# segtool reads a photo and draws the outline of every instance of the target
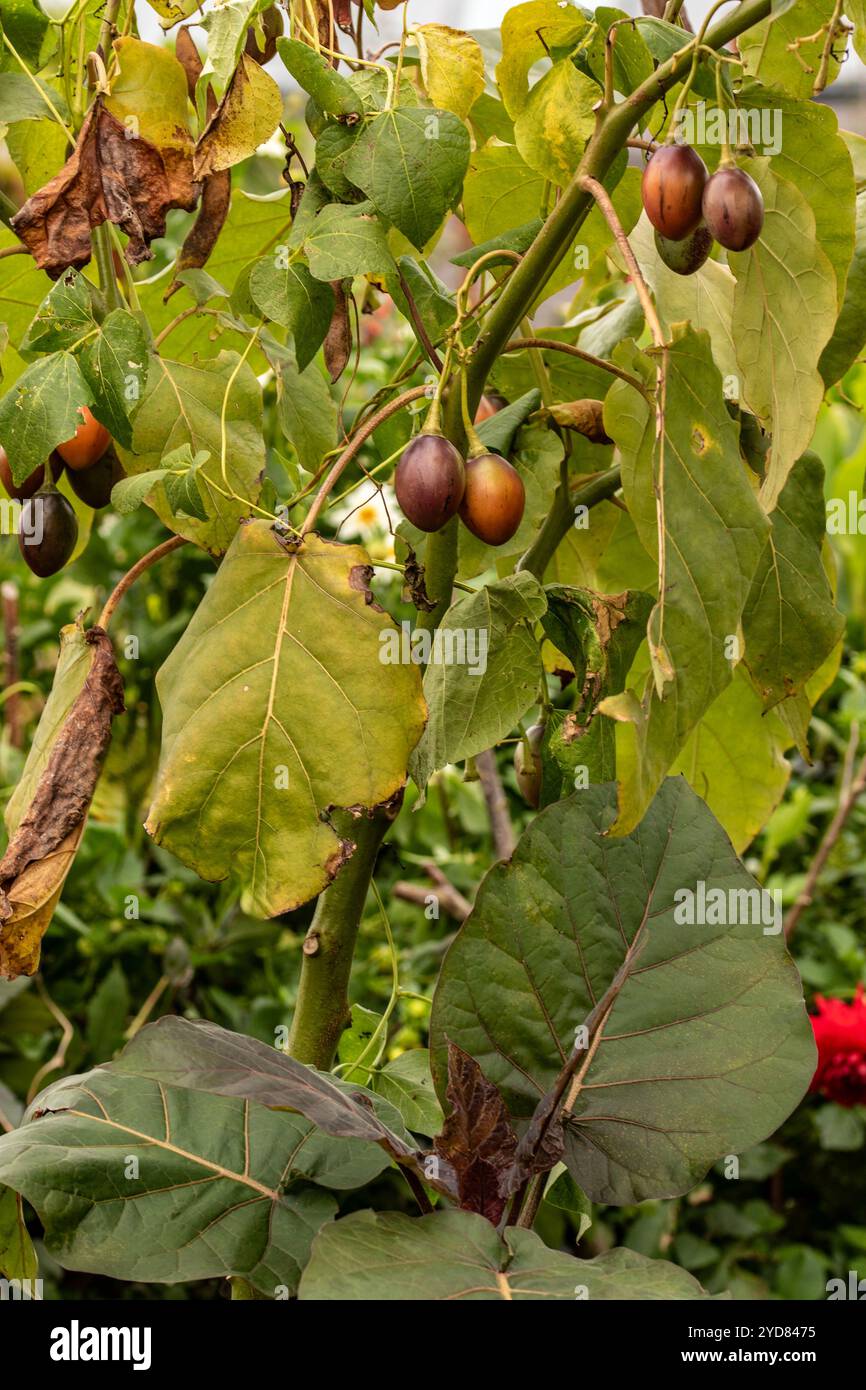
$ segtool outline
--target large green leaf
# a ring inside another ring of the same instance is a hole
[[[769,527],[752,490],[739,454],[738,431],[725,406],[720,375],[712,359],[708,337],[680,325],[667,352],[665,427],[661,449],[656,436],[655,412],[634,387],[617,380],[605,401],[605,427],[621,450],[623,490],[643,548],[657,559],[665,581],[648,627],[652,665],[640,702],[630,693],[603,701],[602,711],[622,721],[617,738],[617,766],[621,789],[616,833],[625,834],[638,823],[668,769],[702,716],[732,678],[733,647],[747,594]],[[657,547],[660,529],[664,537],[663,563]]]
[[[93,394],[75,358],[68,351],[58,351],[39,359],[26,369],[0,402],[0,442],[7,453],[14,482],[21,483],[42,464],[56,446],[72,437],[81,423],[79,406],[93,404]]]
[[[303,245],[311,273],[316,279],[329,282],[362,274],[388,275],[394,272],[394,262],[386,242],[382,226],[372,214],[372,206],[367,203],[353,207],[331,204],[324,207],[310,226]]]
[[[280,363],[277,378],[278,419],[282,430],[295,449],[301,466],[311,471],[317,468],[324,454],[336,447],[338,430],[338,410],[324,376],[317,364],[311,363],[304,372],[299,372],[295,361],[289,360]]]
[[[513,1115],[527,1120],[553,1084],[575,1045],[576,1031],[598,1005],[605,1018],[567,1094],[566,1159],[575,1180],[593,1201],[623,1203],[676,1195],[692,1187],[719,1155],[739,1152],[772,1133],[798,1103],[813,1075],[815,1050],[799,979],[772,913],[761,919],[759,891],[709,810],[680,778],[667,780],[637,830],[623,840],[605,835],[615,808],[613,786],[591,787],[541,812],[523,835],[509,864],[493,868],[482,882],[474,908],[444,960],[430,1021],[437,1090],[444,1096],[446,1038],[470,1053],[501,1091]],[[680,923],[690,892],[699,904],[701,887],[722,891],[722,924]]]
[[[280,1286],[293,1293],[315,1232],[336,1213],[336,1202],[319,1187],[354,1185],[355,1175],[346,1171],[340,1141],[312,1142],[308,1122],[249,1102],[178,1088],[104,1068],[57,1083],[36,1098],[29,1122],[0,1139],[0,1181],[27,1197],[46,1229],[46,1248],[62,1266],[128,1280],[168,1283],[241,1274],[263,1293],[272,1297]]]
[[[261,259],[253,268],[249,282],[250,296],[263,315],[286,328],[292,333],[299,369],[305,369],[324,340],[331,322],[334,306],[334,295],[330,286],[314,278],[303,263],[272,255]]]
[[[302,1301],[504,1301],[645,1300],[693,1300],[708,1297],[696,1280],[684,1270],[664,1260],[651,1260],[631,1250],[616,1249],[587,1262],[549,1248],[534,1231],[506,1228],[502,1237],[484,1217],[472,1213],[445,1210],[415,1219],[398,1212],[358,1211],[319,1232],[298,1294]]]
[[[835,5],[833,0],[798,0],[770,18],[745,30],[738,40],[738,47],[745,64],[746,72],[767,84],[800,98],[809,98],[812,93],[826,38],[826,26],[833,16]],[[844,52],[844,42],[837,42],[833,47],[828,67],[827,82],[832,82],[840,71],[840,59],[837,55]],[[811,39],[794,50],[790,47],[798,39]]]
[[[144,333],[138,319],[124,309],[117,309],[107,315],[96,334],[83,350],[80,360],[80,367],[93,393],[93,412],[120,446],[132,447],[133,431],[130,418],[142,397],[147,364],[147,352]]]
[[[818,366],[825,384],[829,386],[840,380],[855,362],[866,344],[866,188],[856,195],[856,215],[855,248],[846,283],[845,299],[831,337],[823,351]]]
[[[470,138],[464,123],[451,112],[409,106],[380,113],[366,123],[344,162],[345,174],[352,183],[363,191],[383,217],[399,229],[420,250],[429,241],[459,196],[470,155]]]
[[[825,388],[817,366],[836,321],[836,278],[831,263],[816,238],[814,213],[796,186],[772,173],[767,159],[751,159],[741,165],[757,182],[764,198],[765,218],[761,237],[749,251],[729,254],[729,263],[736,279],[732,325],[742,382],[741,401],[773,435],[762,497],[768,510],[775,505],[792,464],[809,445]]]
[[[766,710],[799,693],[834,648],[845,627],[845,618],[836,608],[822,556],[826,527],[824,507],[824,468],[819,456],[808,451],[794,464],[771,518],[771,527],[743,612],[746,666]]]
[[[809,203],[815,216],[817,241],[833,266],[837,283],[837,304],[841,306],[854,245],[854,176],[851,156],[838,129],[838,118],[831,107],[809,100],[798,100],[773,88],[765,88],[756,81],[746,82],[738,95],[738,104],[744,111],[759,113],[767,111],[779,134],[779,150],[770,157],[774,174],[793,182]]]
[[[448,609],[437,632],[424,679],[424,691],[429,708],[429,723],[411,761],[412,776],[422,790],[434,771],[447,763],[466,759],[494,745],[511,730],[536,698],[541,675],[540,652],[531,627],[547,607],[543,590],[530,574],[521,572],[462,596]]]
[[[325,56],[314,51],[308,44],[296,39],[281,37],[277,40],[278,53],[287,69],[303,89],[314,98],[321,110],[334,116],[359,116],[364,108],[359,96],[349,81],[333,67]]]
[[[159,486],[150,504],[168,527],[216,554],[224,553],[233,538],[239,518],[248,515],[259,494],[266,456],[261,430],[262,412],[261,389],[248,362],[241,363],[236,353],[222,352],[217,359],[192,366],[153,355],[143,397],[135,418],[132,452],[122,454],[127,474],[147,473],[159,467],[165,456],[188,444],[193,455],[208,452],[211,459],[199,470],[198,479],[206,499],[207,522],[191,517],[177,518]]]
[[[290,910],[320,892],[343,864],[351,846],[340,839],[327,817],[332,808],[370,809],[390,799],[405,783],[409,755],[423,728],[425,709],[417,665],[388,660],[380,635],[394,630],[390,618],[370,600],[368,555],[359,547],[337,545],[312,535],[295,548],[263,520],[243,525],[184,635],[159,673],[157,683],[164,716],[162,752],[156,790],[147,825],[152,835],[207,880],[234,877],[242,883],[244,909],[267,918]]]

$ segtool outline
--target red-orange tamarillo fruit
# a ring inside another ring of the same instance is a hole
[[[702,198],[707,178],[707,170],[702,158],[688,145],[665,145],[655,151],[644,169],[641,188],[643,205],[651,223],[662,235],[671,240],[682,240],[697,228],[702,216]]]

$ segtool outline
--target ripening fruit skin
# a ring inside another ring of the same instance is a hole
[[[526,731],[525,738],[521,738],[516,747],[514,757],[514,766],[519,790],[527,804],[534,809],[538,809],[540,803],[542,779],[542,766],[541,749],[545,728],[544,724],[535,724]],[[527,753],[527,742],[529,746],[529,757]]]
[[[407,519],[423,532],[436,532],[456,514],[463,496],[465,483],[465,467],[463,459],[454,445],[439,434],[421,433],[406,446],[397,465],[394,482],[397,501]]]
[[[708,260],[713,244],[713,238],[705,223],[701,222],[697,228],[687,237],[679,241],[674,241],[664,237],[657,231],[653,232],[656,249],[663,263],[676,274],[683,276],[694,274]]]
[[[90,467],[98,461],[106,451],[111,441],[110,432],[96,420],[87,406],[81,406],[79,412],[83,418],[74,436],[69,440],[57,446],[57,452],[70,470],[82,470]]]
[[[664,145],[655,151],[645,167],[642,178],[641,190],[643,205],[651,224],[666,238],[677,241],[686,237],[698,227],[702,214],[702,198],[707,180],[707,168],[700,156],[688,145]]]
[[[466,483],[460,510],[461,519],[471,532],[488,545],[499,546],[510,540],[518,530],[523,516],[525,504],[525,490],[521,477],[510,463],[499,455],[488,453],[469,459],[466,465]]]
[[[17,485],[13,482],[11,470],[5,450],[0,447],[0,479],[6,492],[11,499],[22,501],[30,497],[41,487],[44,480],[44,467],[40,466],[22,483]]]
[[[741,168],[726,167],[718,170],[707,182],[703,196],[703,214],[708,228],[714,238],[726,249],[739,252],[746,250],[756,242],[761,232],[764,220],[764,206],[762,194],[756,182]]]
[[[78,539],[78,525],[74,510],[68,500],[49,484],[22,505],[19,530],[19,548],[27,565],[37,577],[46,578],[59,572],[69,560]],[[38,534],[39,513],[35,509],[41,506],[41,538],[38,542],[25,540],[25,536]]]
[[[94,464],[83,470],[70,470],[68,476],[70,486],[77,497],[93,510],[99,510],[110,503],[112,487],[126,476],[112,447]]]

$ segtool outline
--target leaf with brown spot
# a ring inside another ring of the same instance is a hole
[[[270,138],[282,118],[282,96],[276,82],[248,54],[243,54],[225,95],[209,121],[198,143],[194,164],[196,178],[203,178],[220,170],[228,169],[253,154],[258,147]]]
[[[144,138],[130,138],[128,129],[105,108],[101,97],[95,101],[82,126],[76,148],[61,170],[24,204],[12,220],[12,227],[31,253],[39,267],[55,280],[68,266],[83,267],[91,258],[91,231],[108,220],[119,226],[129,239],[124,255],[131,266],[151,258],[150,241],[165,234],[166,214],[171,208],[194,209],[200,188],[193,182],[191,160],[178,148],[162,152]]]
[[[85,632],[79,623],[62,630],[61,653],[52,690],[42,715],[20,783],[7,807],[6,820],[11,839],[0,863],[0,975],[10,978],[34,974],[39,964],[41,941],[49,923],[82,836],[91,799],[109,744],[112,719],[123,710],[123,688],[110,641],[103,629],[95,627]]]
[[[475,1059],[449,1041],[447,1098],[452,1108],[442,1132],[434,1141],[434,1150],[455,1172],[461,1209],[480,1213],[495,1225],[502,1216],[507,1198],[501,1194],[502,1178],[512,1167],[518,1141],[501,1095],[497,1087],[487,1080]]]

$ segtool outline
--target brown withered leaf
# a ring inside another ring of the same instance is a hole
[[[603,401],[588,398],[570,402],[555,404],[550,407],[550,415],[558,425],[581,434],[591,442],[601,444],[609,444],[613,442],[604,429],[603,414]]]
[[[323,345],[324,360],[332,383],[336,382],[342,374],[348,362],[352,348],[352,333],[349,314],[348,300],[343,282],[338,280],[330,283],[334,294],[335,305],[330,324]]]
[[[431,612],[435,610],[437,603],[429,598],[426,587],[426,573],[424,565],[419,562],[415,551],[411,546],[407,546],[408,553],[403,568],[404,579],[403,596],[406,601],[411,601],[418,611]]]
[[[91,257],[91,230],[110,220],[130,238],[124,252],[127,260],[132,266],[151,257],[150,242],[165,233],[166,214],[173,207],[191,211],[196,205],[200,187],[193,181],[191,159],[180,149],[161,151],[144,138],[132,138],[128,128],[107,111],[99,96],[87,114],[74,151],[61,170],[26,202],[12,220],[13,228],[39,265],[54,280],[70,266],[81,268]]]
[[[231,172],[227,169],[208,175],[203,182],[198,214],[181,247],[175,266],[175,277],[163,297],[165,303],[182,287],[177,275],[184,270],[203,268],[215,247],[229,211],[231,202]],[[196,87],[204,65],[188,29],[184,26],[177,33],[175,54],[185,71],[190,99],[195,104]],[[209,84],[206,97],[206,109],[208,121],[212,118],[218,105],[213,89]]]
[[[501,1192],[503,1175],[512,1167],[518,1142],[502,1097],[496,1086],[487,1080],[475,1059],[454,1044],[448,1042],[448,1085],[446,1094],[452,1108],[441,1133],[434,1141],[435,1154],[451,1167],[455,1175],[461,1208],[484,1216],[495,1225],[503,1214],[508,1196]]]
[[[0,976],[32,975],[38,968],[41,944],[81,838],[93,794],[109,743],[112,719],[124,709],[122,683],[108,635],[98,626],[84,632],[80,625],[66,630],[53,691],[46,705],[23,776],[21,791],[30,795],[25,807],[18,792],[9,804],[10,841],[0,864]]]

